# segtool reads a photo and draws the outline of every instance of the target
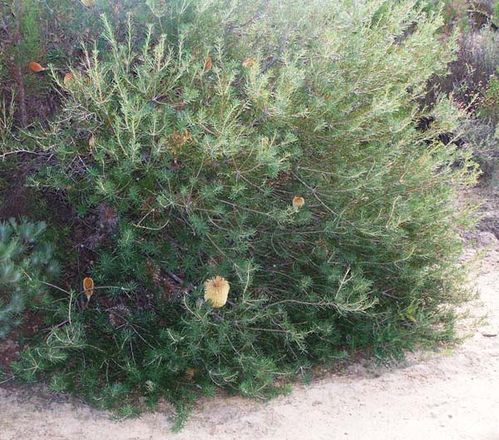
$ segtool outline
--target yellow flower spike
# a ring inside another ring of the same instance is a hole
[[[83,284],[84,294],[85,294],[87,298],[87,302],[89,302],[92,295],[93,295],[94,291],[94,282],[92,278],[90,277],[85,277],[83,280]]]
[[[295,196],[292,201],[292,204],[294,208],[299,209],[303,207],[305,203],[305,199],[303,197],[299,196]]]
[[[224,306],[227,301],[230,288],[229,282],[224,278],[220,276],[216,276],[216,277],[208,280],[204,283],[205,293],[204,298],[215,308],[220,308]]]

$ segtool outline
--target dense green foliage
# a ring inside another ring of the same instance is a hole
[[[4,338],[10,329],[18,323],[27,304],[40,304],[48,302],[46,281],[58,273],[58,265],[54,262],[52,248],[41,237],[46,227],[44,223],[17,222],[11,220],[0,224],[0,339]]]
[[[483,106],[481,109],[482,115],[489,118],[497,124],[499,121],[499,76],[494,76],[490,81],[487,89]]]
[[[210,393],[218,385],[252,396],[265,396],[276,387],[276,379],[339,359],[359,348],[371,348],[376,355],[396,354],[419,343],[450,339],[452,335],[452,304],[462,299],[459,231],[468,221],[467,212],[455,210],[455,190],[474,181],[475,168],[466,149],[440,143],[439,134],[452,132],[465,114],[444,96],[438,96],[432,109],[419,106],[429,78],[444,74],[452,57],[453,39],[444,44],[437,34],[443,20],[418,1],[271,0],[248,2],[236,0],[147,1],[119,26],[104,17],[102,37],[93,45],[88,44],[70,72],[52,68],[52,77],[62,96],[63,108],[48,128],[35,133],[23,132],[23,145],[51,158],[30,180],[31,187],[58,194],[75,212],[88,233],[74,246],[88,264],[68,277],[72,286],[53,292],[55,300],[39,306],[39,312],[52,326],[48,336],[32,343],[13,370],[28,381],[45,374],[56,390],[77,390],[99,405],[129,402],[136,393],[148,395],[152,401],[163,395],[176,401],[199,388]],[[218,310],[204,300],[203,283],[219,274],[230,282],[229,302]],[[80,281],[87,275],[93,277],[96,289],[90,300],[84,298]],[[431,116],[433,123],[425,130],[417,130],[418,121]],[[293,206],[294,197],[304,197],[304,207]],[[144,31],[144,16],[154,24]],[[140,30],[133,29],[140,16]]]

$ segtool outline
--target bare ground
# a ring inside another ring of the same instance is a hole
[[[488,246],[489,250],[474,281],[480,300],[473,303],[472,314],[476,317],[487,315],[485,324],[478,327],[472,325],[473,319],[462,320],[462,331],[470,335],[461,346],[436,353],[418,353],[410,356],[404,365],[393,368],[382,368],[363,363],[354,364],[342,375],[330,375],[307,386],[296,386],[291,394],[263,403],[236,398],[220,397],[201,401],[183,430],[178,435],[171,432],[171,409],[165,407],[160,411],[143,415],[139,418],[120,421],[113,420],[110,414],[94,410],[78,402],[63,400],[53,394],[27,389],[0,389],[0,440],[112,440],[215,439],[219,440],[238,439],[245,440],[281,439],[420,440],[499,440],[499,302],[499,246],[493,229],[475,235],[479,244]]]

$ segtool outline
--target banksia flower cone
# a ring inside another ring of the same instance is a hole
[[[292,203],[294,208],[299,209],[303,207],[305,203],[305,201],[303,197],[299,196],[295,196],[293,199]]]
[[[204,285],[205,289],[205,294],[204,296],[205,300],[211,303],[212,307],[216,308],[220,308],[224,306],[227,301],[230,288],[229,282],[224,278],[220,276],[215,277],[206,281]]]

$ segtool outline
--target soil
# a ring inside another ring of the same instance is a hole
[[[353,364],[342,373],[328,374],[309,385],[296,385],[291,394],[265,402],[257,402],[237,397],[221,396],[200,401],[183,430],[177,434],[171,433],[172,409],[166,405],[156,412],[145,414],[138,418],[118,421],[111,414],[93,409],[77,401],[48,392],[42,388],[18,387],[0,388],[0,440],[20,440],[36,438],[40,440],[114,440],[215,439],[219,440],[238,439],[245,440],[283,439],[418,440],[499,440],[499,244],[496,227],[499,214],[498,197],[491,197],[485,206],[484,218],[478,231],[466,238],[474,245],[464,257],[471,258],[479,250],[487,252],[473,280],[479,298],[468,305],[468,314],[460,322],[460,333],[467,338],[459,346],[442,348],[437,352],[420,352],[409,355],[402,365],[381,367],[363,360]]]

